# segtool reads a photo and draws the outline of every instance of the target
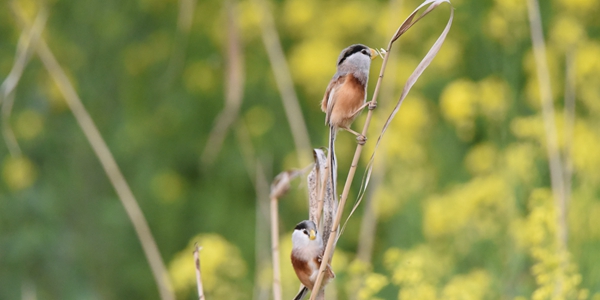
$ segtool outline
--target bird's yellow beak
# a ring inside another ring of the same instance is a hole
[[[369,48],[371,52],[371,59],[373,60],[379,56],[379,53],[375,50],[371,48]]]
[[[309,239],[311,240],[315,240],[316,236],[316,234],[314,230],[310,230],[309,235]]]

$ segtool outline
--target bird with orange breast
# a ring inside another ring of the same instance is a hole
[[[312,290],[318,274],[322,261],[322,257],[324,249],[321,235],[317,230],[315,223],[309,220],[305,220],[297,224],[292,235],[292,248],[291,259],[294,270],[299,279],[304,286],[293,300],[300,300],[307,294],[308,290]],[[325,271],[325,276],[322,286],[325,286],[326,283],[335,276],[329,264]]]
[[[344,129],[356,135],[358,142],[362,144],[366,141],[365,137],[350,128],[351,123],[367,104],[365,100],[371,60],[377,57],[377,51],[361,44],[355,44],[344,49],[340,54],[337,61],[337,71],[328,85],[321,104],[322,111],[326,113],[326,118],[325,123],[336,131],[339,129]]]
[[[339,129],[347,130],[357,136],[358,143],[362,145],[366,142],[366,138],[361,134],[351,129],[350,125],[362,110],[368,105],[370,110],[376,107],[366,102],[366,92],[371,60],[377,57],[378,52],[362,44],[355,44],[344,49],[339,56],[337,62],[337,71],[327,87],[321,106],[322,110],[326,113],[326,125],[330,126],[329,153],[330,182],[332,183],[334,197],[336,197],[335,188],[336,167],[334,145],[336,134]],[[304,286],[293,300],[300,300],[307,294],[308,290],[312,290],[318,274],[323,259],[324,249],[322,237],[317,231],[316,225],[313,221],[307,220],[297,224],[292,235],[293,247],[291,257],[293,267],[298,278]],[[322,288],[335,276],[328,263],[325,272]],[[322,299],[324,295],[320,289],[317,299]]]
[[[371,60],[377,57],[378,53],[377,51],[361,44],[354,44],[344,49],[340,54],[337,61],[337,70],[326,89],[321,105],[322,111],[326,113],[325,124],[329,126],[330,131],[329,142],[329,158],[330,178],[333,187],[334,197],[336,197],[335,186],[337,171],[334,146],[337,130],[343,129],[355,135],[359,144],[364,145],[367,137],[351,129],[350,126],[354,120],[364,108],[368,105],[370,109],[375,109],[375,104],[371,102],[366,103],[366,93]]]

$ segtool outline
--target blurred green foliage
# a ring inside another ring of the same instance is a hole
[[[569,159],[574,174],[568,213],[568,251],[562,253],[556,243],[556,211],[551,193],[546,146],[536,70],[531,47],[526,0],[455,0],[456,18],[443,48],[408,96],[385,137],[374,167],[381,179],[372,192],[378,222],[371,264],[355,260],[362,208],[353,217],[338,244],[333,266],[338,277],[328,288],[341,299],[600,299],[600,25],[598,0],[540,0],[560,148],[572,150]],[[269,249],[269,235],[258,225],[265,215],[258,211],[254,163],[246,160],[247,146],[236,137],[242,127],[250,134],[254,158],[265,167],[269,179],[284,169],[301,168],[261,36],[260,15],[252,0],[233,1],[243,46],[245,82],[240,116],[228,133],[217,157],[211,164],[200,161],[216,117],[224,105],[227,58],[226,6],[221,0],[196,2],[189,34],[178,38],[178,14],[180,2],[174,0],[102,1],[48,0],[49,18],[43,36],[73,83],[120,166],[140,204],[170,272],[178,298],[193,299],[195,290],[191,245],[200,242],[207,299],[251,299],[257,288],[270,286],[271,271],[259,249]],[[19,299],[32,288],[40,299],[158,299],[158,292],[139,242],[121,204],[58,89],[35,55],[20,80],[10,121],[24,156],[12,157],[5,146],[0,146],[0,299]],[[384,48],[395,29],[419,1],[345,1],[289,0],[269,2],[292,74],[313,147],[326,146],[327,133],[318,104],[333,72],[339,51],[353,42]],[[359,173],[370,155],[376,137],[406,79],[443,28],[448,10],[442,6],[403,36],[394,48]],[[16,45],[22,29],[13,12],[18,11],[32,20],[40,4],[34,0],[9,0],[0,3],[0,75],[5,79],[14,63]],[[291,298],[298,285],[288,260],[292,225],[308,216],[302,182],[280,205],[284,297]],[[564,115],[566,54],[574,55],[576,116],[572,138],[566,137]],[[352,136],[341,133],[338,140],[339,179],[344,178],[355,146]],[[371,92],[382,61],[377,59],[372,67]],[[349,199],[357,196],[358,178]],[[364,116],[354,125],[363,126]]]

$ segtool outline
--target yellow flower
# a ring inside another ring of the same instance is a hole
[[[558,8],[557,7],[558,11],[565,11],[573,15],[580,20],[588,20],[594,22],[598,12],[600,8],[600,3],[595,0],[556,0]]]
[[[157,197],[162,201],[167,203],[171,203],[181,199],[186,189],[185,184],[185,179],[180,175],[174,171],[170,170],[155,175],[151,182],[151,186],[152,190]]]
[[[479,106],[481,113],[489,119],[496,122],[501,121],[505,118],[510,102],[509,103],[511,93],[509,85],[502,79],[495,77],[488,77],[479,82],[478,81],[479,93]]]
[[[2,172],[3,178],[8,188],[15,191],[24,189],[31,186],[35,181],[37,177],[37,171],[35,166],[32,161],[23,156],[17,157],[8,156],[4,161]]]
[[[206,294],[216,299],[246,299],[243,295],[244,291],[240,287],[240,281],[246,276],[247,268],[245,261],[243,260],[239,249],[217,234],[204,234],[195,236],[191,239],[187,247],[177,254],[169,264],[169,274],[172,281],[174,290],[182,297],[191,291],[196,287],[196,279],[194,259],[192,255],[195,243],[202,247],[200,254],[200,261],[203,287]]]
[[[305,88],[311,96],[317,99],[311,104],[317,107],[320,103],[321,99],[328,84],[336,70],[335,62],[342,48],[337,47],[328,40],[324,39],[311,39],[298,44],[293,48],[289,57],[290,70],[292,70],[292,75],[297,83]]]
[[[449,300],[470,299],[474,300],[481,299],[488,299],[489,295],[488,294],[492,280],[491,276],[484,270],[475,270],[465,275],[457,275],[453,276],[443,289],[441,299]]]
[[[170,53],[171,35],[165,31],[158,31],[154,33],[145,41],[137,43],[133,43],[123,51],[123,57],[126,69],[130,75],[139,75],[144,72],[150,67],[158,62],[166,60]]]
[[[274,117],[272,111],[262,106],[257,105],[249,109],[244,115],[245,122],[251,135],[257,137],[261,136],[269,131],[273,127],[274,123]]]
[[[493,9],[488,13],[487,22],[485,28],[487,33],[496,40],[506,47],[511,47],[517,45],[519,41],[527,36],[528,32],[526,29],[527,11],[526,1],[512,0],[505,1],[495,0]]]
[[[519,144],[512,144],[505,150],[502,164],[506,170],[509,178],[513,178],[515,182],[530,184],[537,178],[537,172],[534,171],[536,167],[535,162],[536,162],[536,158],[540,156],[539,150],[532,145],[527,143],[523,143]]]
[[[188,92],[196,94],[205,94],[214,91],[216,86],[215,77],[217,75],[207,63],[201,60],[197,60],[188,64],[184,71],[183,78],[183,82],[185,87]]]
[[[20,113],[19,113],[16,119],[16,123],[14,128],[17,136],[26,140],[30,140],[38,136],[44,129],[43,123],[44,121],[43,116],[39,113],[31,109],[27,109]]]
[[[444,117],[456,126],[458,135],[460,137],[464,140],[470,140],[474,132],[474,119],[476,111],[477,95],[478,92],[477,85],[468,79],[458,79],[449,84],[442,92],[440,101],[441,111]]]
[[[550,34],[550,39],[553,44],[553,46],[563,51],[568,50],[578,44],[582,39],[586,38],[586,34],[585,29],[582,25],[580,21],[576,19],[571,16],[563,14],[559,16],[558,20],[555,21],[552,27]]]
[[[487,173],[494,170],[497,162],[497,150],[492,144],[488,143],[484,143],[473,147],[467,155],[465,159],[465,163],[468,170],[473,174],[478,174]]]

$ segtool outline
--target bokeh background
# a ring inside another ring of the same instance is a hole
[[[49,15],[41,36],[52,51],[101,133],[146,217],[178,299],[196,298],[191,245],[200,242],[206,299],[270,299],[271,278],[268,209],[268,184],[282,170],[306,167],[310,162],[310,149],[326,146],[327,132],[319,105],[341,49],[356,42],[384,48],[397,27],[420,1],[215,0],[94,0],[4,0],[0,2],[0,74],[3,81],[14,66],[19,38],[43,6]],[[412,90],[379,146],[372,183],[357,213],[350,219],[333,258],[337,279],[327,288],[330,299],[600,299],[600,2],[596,0],[543,0],[540,5],[555,122],[566,193],[564,207],[555,205],[551,186],[546,135],[526,0],[454,0],[455,21],[439,54]],[[34,51],[15,89],[12,113],[2,115],[3,124],[10,124],[22,154],[11,153],[9,142],[0,142],[0,299],[159,299],[159,293],[135,230],[104,171],[50,73]],[[448,17],[448,5],[442,5],[415,26],[394,45],[362,160],[348,202],[353,203],[376,138],[399,95],[403,83],[443,29]],[[299,286],[288,261],[291,229],[307,216],[306,183],[300,178],[279,204],[284,297],[290,299]],[[345,178],[356,143],[350,134],[340,133],[337,143],[340,185]],[[380,58],[373,63],[369,91],[371,95],[381,64]],[[362,129],[365,113],[353,125]]]

